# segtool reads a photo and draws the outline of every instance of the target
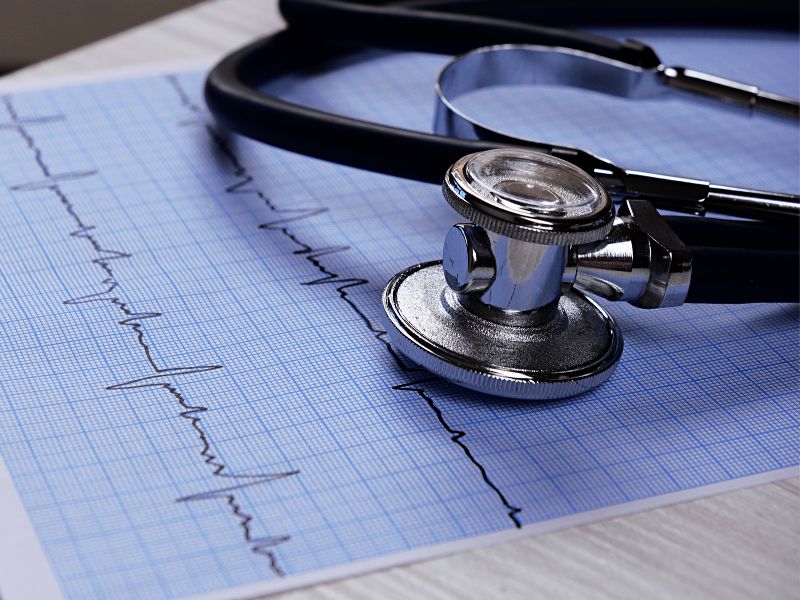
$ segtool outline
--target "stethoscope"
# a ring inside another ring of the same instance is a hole
[[[258,41],[226,57],[209,73],[205,92],[210,110],[228,128],[269,144],[338,163],[427,182],[441,182],[444,199],[465,219],[445,235],[442,260],[413,266],[394,276],[384,290],[383,301],[391,343],[410,359],[453,383],[494,395],[533,400],[557,399],[584,393],[610,378],[624,350],[621,330],[609,313],[586,294],[647,308],[678,306],[686,302],[797,302],[800,286],[797,231],[800,197],[625,169],[580,149],[515,138],[493,131],[457,108],[457,96],[482,87],[512,83],[564,84],[639,100],[673,93],[796,123],[800,117],[799,101],[690,69],[664,66],[648,45],[500,19],[508,6],[501,2],[411,2],[391,4],[309,0],[281,0],[281,10],[291,28]],[[396,128],[315,110],[261,92],[256,87],[280,75],[311,66],[353,48],[366,46],[460,54],[442,69],[435,84],[438,101],[433,134]],[[662,216],[655,207],[702,216],[708,211],[747,219]],[[450,12],[478,7],[482,16]]]

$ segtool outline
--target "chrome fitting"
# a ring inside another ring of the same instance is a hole
[[[679,306],[685,302],[690,285],[692,260],[690,251],[672,230],[665,220],[648,201],[637,199],[627,199],[621,204],[618,216],[608,237],[598,242],[570,247],[562,282],[565,287],[571,287],[614,301],[626,301],[640,308],[655,308]]]
[[[448,285],[472,312],[493,322],[520,324],[542,322],[562,293],[561,279],[566,263],[569,244],[599,241],[611,231],[614,217],[613,205],[603,188],[583,171],[564,161],[544,154],[527,151],[500,149],[469,155],[456,162],[447,173],[443,185],[444,197],[453,208],[473,223],[456,224],[447,235],[443,250],[443,268]]]

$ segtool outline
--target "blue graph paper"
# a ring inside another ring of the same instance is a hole
[[[528,404],[490,398],[450,386],[392,358],[382,330],[380,292],[393,273],[413,263],[438,257],[444,232],[456,219],[435,187],[324,163],[229,136],[213,124],[201,100],[201,72],[3,95],[0,107],[0,281],[3,351],[0,355],[0,450],[64,594],[76,598],[180,596],[287,578],[323,569],[783,468],[798,464],[797,306],[692,306],[649,312],[611,304],[626,337],[624,358],[613,380],[590,395],[566,402]],[[492,124],[537,138],[581,146],[633,168],[707,178],[719,183],[798,191],[797,129],[676,102],[631,103],[567,90],[508,88],[470,95],[462,102]],[[433,77],[444,56],[374,54],[325,74],[291,76],[274,83],[274,91],[315,106],[414,128],[430,128]],[[654,32],[647,36],[667,61],[685,64],[797,96],[798,56],[794,39],[743,34],[683,36]]]

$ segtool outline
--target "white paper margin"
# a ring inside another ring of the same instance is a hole
[[[256,583],[188,597],[184,600],[242,600],[287,591],[375,571],[480,548],[529,536],[538,535],[649,510],[791,478],[800,475],[800,466],[784,468],[682,491],[629,502],[527,525],[520,529],[512,529],[466,538],[448,543],[434,545],[308,573],[288,576],[284,579]]]
[[[58,583],[45,554],[3,459],[0,456],[0,599],[5,600],[24,600],[28,599],[55,600],[63,597]]]

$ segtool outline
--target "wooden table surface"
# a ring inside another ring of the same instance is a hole
[[[344,599],[503,598],[557,597],[562,598],[800,598],[800,479],[795,478],[528,538],[274,596],[280,600]],[[280,20],[273,0],[212,0],[11,74],[3,80],[33,80],[113,68],[165,63],[165,61],[219,56],[261,34]]]

